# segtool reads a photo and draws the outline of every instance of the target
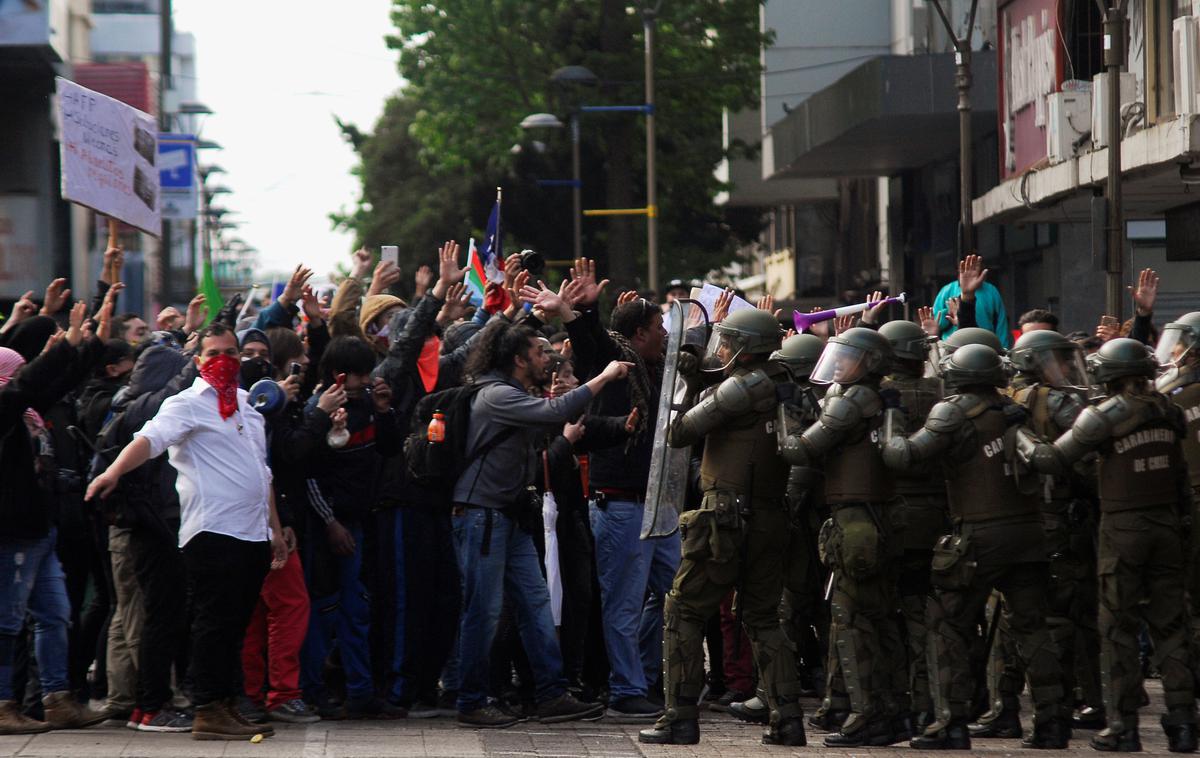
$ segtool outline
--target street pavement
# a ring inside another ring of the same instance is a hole
[[[100,726],[86,730],[57,732],[32,736],[0,736],[0,756],[68,756],[72,758],[397,758],[403,756],[438,758],[473,758],[487,756],[514,758],[725,758],[748,756],[869,756],[873,758],[913,757],[918,754],[903,744],[888,748],[826,749],[821,744],[821,734],[810,731],[808,748],[767,747],[760,744],[761,727],[741,723],[726,715],[714,713],[701,720],[702,740],[697,746],[650,746],[637,743],[638,726],[614,724],[604,721],[550,725],[529,722],[504,730],[470,730],[457,727],[451,719],[407,720],[388,722],[323,722],[307,726],[275,724],[276,735],[261,742],[194,742],[188,734],[137,733],[120,727]],[[1147,682],[1154,705],[1142,709],[1141,726],[1144,754],[1167,754],[1165,739],[1157,720],[1162,707],[1159,682]],[[1045,755],[1021,750],[1018,740],[975,740],[970,756]],[[1092,732],[1077,730],[1069,754],[1098,755],[1087,744]],[[815,702],[805,702],[806,712],[812,712]],[[937,755],[968,755],[964,752]],[[1029,708],[1025,707],[1027,729]]]

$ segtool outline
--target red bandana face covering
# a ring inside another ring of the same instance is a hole
[[[218,398],[218,409],[222,419],[226,419],[233,415],[238,407],[237,400],[238,378],[241,363],[237,357],[222,354],[209,359],[199,367],[200,376],[211,386],[216,390]]]

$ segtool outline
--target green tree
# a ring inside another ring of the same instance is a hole
[[[534,179],[569,175],[569,135],[523,135],[517,124],[528,113],[548,110],[564,117],[574,101],[595,104],[638,104],[644,99],[642,19],[639,10],[619,1],[529,0],[394,0],[392,47],[397,50],[405,88],[390,100],[373,134],[367,136],[348,126],[344,130],[361,154],[362,201],[352,213],[335,218],[369,245],[386,241],[410,250],[427,247],[456,230],[478,228],[486,218],[497,184],[505,187],[504,216],[506,244],[534,246],[552,259],[571,255],[570,192],[538,189]],[[714,207],[711,199],[720,188],[712,172],[721,157],[721,113],[757,103],[760,43],[758,0],[672,0],[660,3],[656,57],[661,275],[696,275],[730,260],[739,241],[751,239],[761,227],[757,212]],[[588,115],[582,120],[584,207],[633,207],[645,204],[644,121],[630,114]],[[586,252],[605,261],[607,274],[625,285],[645,278],[645,220],[634,217],[584,220]],[[583,93],[563,91],[550,84],[549,73],[569,63],[587,66],[601,78],[599,88]],[[530,146],[535,138],[547,144],[544,154],[528,149],[515,158],[509,150],[515,141]]]

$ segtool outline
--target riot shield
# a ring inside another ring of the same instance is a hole
[[[677,414],[686,410],[682,405],[686,395],[686,384],[678,374],[678,360],[683,344],[695,344],[702,352],[707,342],[709,329],[708,316],[703,306],[694,300],[681,299],[672,302],[668,316],[668,342],[656,423],[641,534],[642,539],[667,536],[675,532],[678,527],[678,515],[684,509],[689,475],[690,448],[671,448],[667,442],[668,429]]]

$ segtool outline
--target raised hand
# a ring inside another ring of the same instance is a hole
[[[362,279],[372,272],[374,264],[374,258],[371,252],[364,247],[354,251],[351,273],[352,277],[356,279]]]
[[[285,307],[294,303],[301,297],[303,288],[314,273],[311,269],[306,268],[303,264],[298,264],[285,287],[283,292],[278,299]]]
[[[414,274],[414,300],[418,299],[424,295],[434,283],[435,278],[433,270],[427,265],[421,265]]]
[[[183,330],[185,334],[190,334],[200,328],[203,324],[207,317],[208,309],[206,303],[205,295],[201,293],[192,298],[187,306]]]
[[[318,298],[310,285],[306,284],[302,290],[302,307],[310,325],[321,325],[324,321],[324,313]]]
[[[515,317],[521,306],[521,291],[528,285],[530,278],[529,271],[522,270],[517,272],[511,288],[509,288],[510,305],[505,313],[510,319]]]
[[[108,284],[113,284],[120,281],[120,274],[123,264],[123,249],[119,246],[109,246],[104,252],[101,273],[99,278],[101,282]]]
[[[448,288],[444,303],[436,318],[437,322],[445,327],[450,325],[464,317],[470,307],[470,294],[465,284],[460,282],[452,285]]]
[[[834,336],[839,335],[843,333],[854,326],[855,317],[851,315],[836,317],[833,321]]]
[[[718,323],[724,320],[728,315],[734,296],[733,288],[727,288],[717,296],[711,317],[711,323]]]
[[[958,326],[959,322],[958,316],[961,305],[961,298],[954,297],[956,298],[948,298],[946,302],[947,310],[946,316],[948,321],[955,326]]]
[[[932,307],[928,306],[923,306],[917,309],[917,321],[927,336],[934,337],[939,337],[939,332],[938,325]]]
[[[42,315],[52,316],[64,307],[69,300],[71,290],[66,287],[66,279],[59,278],[52,281],[46,288],[44,298],[43,305],[40,311]]]
[[[444,281],[449,285],[465,280],[466,268],[459,268],[459,256],[461,249],[460,245],[455,241],[447,241],[439,250],[439,269],[438,273],[439,279]]]
[[[604,289],[610,283],[607,279],[597,282],[595,262],[584,257],[575,260],[575,264],[570,270],[571,278],[580,281],[580,296],[577,304],[587,307],[593,305],[598,301]]]
[[[123,283],[117,282],[109,289],[104,298],[101,306],[95,317],[97,324],[96,335],[100,340],[107,341],[111,336],[113,315],[115,311],[117,295],[126,287]]]
[[[155,325],[155,329],[162,331],[167,331],[176,327],[183,320],[183,316],[174,306],[168,306],[162,309],[156,318]]]
[[[399,281],[401,277],[401,273],[397,266],[391,261],[383,261],[375,268],[371,283],[368,289],[367,295],[370,296],[385,293],[388,288]]]
[[[980,288],[986,279],[988,269],[984,268],[982,256],[969,253],[959,264],[959,272],[958,279],[963,298],[968,301],[972,300],[976,291]]]
[[[344,405],[347,399],[347,395],[343,385],[334,383],[319,396],[317,403],[317,407],[328,415],[332,416],[339,409]]]
[[[862,322],[869,325],[875,325],[879,323],[879,319],[886,305],[882,304],[885,299],[885,294],[879,291],[875,291],[868,296],[866,302],[869,303],[881,303],[864,312],[862,318]]]
[[[14,305],[9,319],[5,324],[5,328],[9,328],[26,319],[36,314],[38,309],[36,304],[33,299],[34,291],[27,291]]]
[[[69,316],[69,327],[66,333],[66,338],[69,344],[77,348],[84,338],[83,325],[87,315],[87,305],[82,301],[78,301],[71,309]]]
[[[1131,286],[1126,288],[1130,291],[1134,301],[1137,315],[1145,317],[1151,315],[1156,301],[1159,282],[1159,277],[1154,270],[1147,268],[1140,272],[1136,287]]]
[[[543,281],[538,281],[538,288],[526,285],[522,287],[519,294],[522,302],[530,303],[534,308],[539,308],[548,315],[552,314],[562,316],[570,314],[571,310],[561,295],[549,289]],[[565,288],[560,285],[560,292]]]
[[[1120,336],[1120,325],[1115,317],[1108,315],[1103,315],[1095,331],[1095,336],[1106,342]]]
[[[636,301],[639,297],[639,293],[635,290],[629,290],[619,293],[617,299],[617,306],[619,306]]]

